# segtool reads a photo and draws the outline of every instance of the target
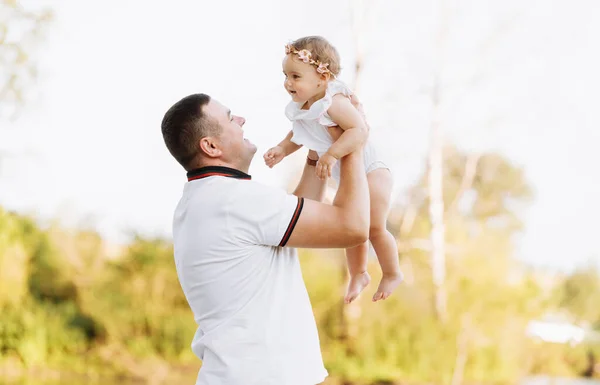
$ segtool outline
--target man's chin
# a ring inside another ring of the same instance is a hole
[[[244,141],[248,149],[252,151],[253,154],[256,153],[257,149],[257,146],[251,142],[247,139],[244,139]]]
[[[244,163],[247,163],[247,167],[249,168],[252,162],[257,151],[257,147],[250,142],[247,143],[248,147],[247,146],[248,150],[246,154],[246,161],[245,159]]]

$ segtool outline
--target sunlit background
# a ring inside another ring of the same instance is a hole
[[[284,137],[291,127],[282,110],[290,100],[282,85],[281,63],[286,42],[307,35],[323,35],[337,47],[342,59],[342,79],[358,91],[371,127],[371,140],[380,148],[393,172],[395,184],[389,228],[397,236],[407,283],[382,305],[368,302],[371,292],[351,307],[341,305],[345,276],[344,255],[339,251],[301,251],[304,275],[318,323],[323,353],[330,376],[326,384],[510,384],[600,376],[595,355],[599,353],[600,295],[598,220],[600,213],[600,108],[600,2],[589,0],[460,0],[244,1],[240,0],[147,2],[129,0],[101,2],[0,0],[0,359],[0,379],[41,383],[193,383],[200,364],[189,348],[195,325],[175,276],[170,239],[171,217],[186,179],[184,171],[168,154],[159,131],[163,113],[179,98],[195,92],[206,92],[246,119],[246,136],[259,147],[250,171],[255,180],[292,190],[302,168],[305,149],[270,170],[262,161],[262,154]],[[442,170],[443,189],[432,188],[430,170]],[[441,246],[430,241],[433,232],[444,231],[446,243]],[[444,213],[430,212],[430,203],[443,198]],[[444,229],[430,225],[434,216],[443,215]]]

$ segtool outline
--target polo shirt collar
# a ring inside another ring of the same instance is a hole
[[[234,178],[239,179],[250,180],[251,176],[241,171],[232,168],[221,166],[207,166],[188,171],[187,174],[188,181],[191,181],[208,177],[213,176],[222,176]]]

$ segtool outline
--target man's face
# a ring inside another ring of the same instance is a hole
[[[257,150],[256,146],[248,140],[244,138],[244,133],[242,126],[246,123],[243,117],[232,115],[230,110],[212,98],[209,103],[204,107],[204,111],[210,118],[215,120],[221,128],[221,132],[218,138],[220,148],[222,152],[221,159],[225,162],[230,164],[236,168],[243,170],[247,170],[253,157]]]

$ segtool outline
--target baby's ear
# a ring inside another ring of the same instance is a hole
[[[327,81],[329,81],[331,77],[331,74],[327,72],[327,73],[320,74],[322,80]]]

